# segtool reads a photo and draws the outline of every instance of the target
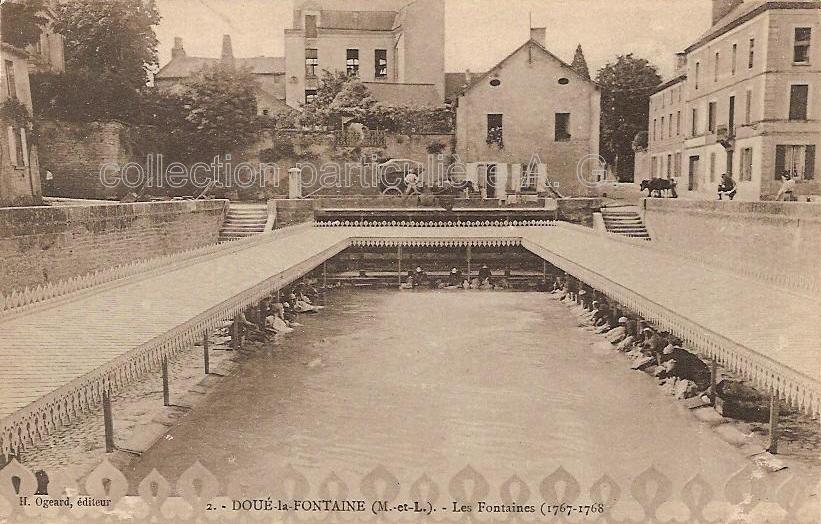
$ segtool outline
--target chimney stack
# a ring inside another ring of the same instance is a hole
[[[743,3],[743,0],[712,0],[712,23],[714,24],[729,13],[734,9]]]
[[[530,27],[530,39],[533,40],[543,47],[546,47],[546,27]]]
[[[176,58],[185,57],[186,55],[185,51],[183,47],[183,41],[181,37],[174,37],[174,46],[171,51],[172,55],[172,59]]]
[[[223,37],[221,57],[221,61],[224,63],[233,64],[234,60],[234,55],[233,55],[231,39],[230,35],[226,34]]]
[[[678,76],[682,75],[686,73],[687,61],[687,56],[685,52],[679,52],[675,54],[675,74]]]

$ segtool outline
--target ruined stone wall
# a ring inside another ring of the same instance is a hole
[[[225,200],[183,201],[83,206],[26,207],[0,209],[0,293],[6,294],[13,289],[19,289],[62,279],[121,264],[216,243],[227,205]]]
[[[40,128],[40,164],[43,170],[50,170],[54,176],[52,186],[45,189],[45,195],[76,198],[105,199],[116,198],[124,194],[125,190],[105,186],[101,181],[101,169],[105,164],[124,166],[132,159],[127,143],[128,127],[118,122],[96,122],[75,124],[53,121],[43,121],[38,124]]]

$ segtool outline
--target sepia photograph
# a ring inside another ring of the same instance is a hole
[[[817,524],[821,518],[821,154],[821,0],[0,0],[0,523],[469,522],[737,523]]]

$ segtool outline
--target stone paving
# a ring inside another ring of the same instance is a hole
[[[525,238],[544,249],[581,265],[737,343],[817,382],[821,381],[821,324],[818,320],[821,302],[750,278],[706,268],[682,258],[570,227],[316,227],[251,245],[244,249],[206,258],[201,261],[142,279],[131,279],[119,286],[81,295],[77,299],[0,322],[8,338],[0,348],[0,417],[7,417],[41,397],[158,337],[266,280],[321,253],[347,244],[351,238],[432,240],[501,239]]]

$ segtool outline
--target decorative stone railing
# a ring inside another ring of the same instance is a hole
[[[213,244],[153,258],[135,261],[131,263],[101,270],[38,286],[32,289],[27,287],[20,291],[16,290],[5,296],[0,295],[0,322],[18,314],[28,313],[41,306],[51,306],[59,300],[67,299],[72,300],[77,297],[77,293],[89,291],[98,292],[101,286],[108,284],[120,285],[132,277],[145,278],[170,269],[179,268],[209,256],[222,255],[233,250],[242,249],[265,240],[270,240],[271,236],[256,235],[219,244]],[[306,224],[273,231],[272,236],[287,235],[310,226]]]
[[[361,477],[326,471],[317,472],[292,466],[272,472],[277,480],[272,499],[250,490],[244,479],[258,478],[259,469],[233,469],[230,478],[219,478],[197,461],[182,472],[173,484],[155,469],[143,478],[130,481],[126,475],[105,459],[84,478],[71,471],[44,471],[48,477],[47,496],[36,495],[40,485],[34,472],[14,460],[0,470],[0,495],[4,517],[11,522],[110,522],[117,521],[164,522],[329,521],[366,522],[420,522],[419,513],[375,513],[376,504],[382,501],[391,508],[411,499],[449,507],[453,499],[476,508],[479,501],[492,501],[496,504],[533,506],[535,519],[508,512],[506,522],[532,521],[629,523],[640,522],[662,523],[675,522],[767,522],[788,524],[817,521],[819,512],[818,485],[809,483],[801,472],[787,472],[783,475],[763,475],[752,463],[724,478],[712,478],[697,467],[680,481],[669,478],[661,466],[625,468],[629,473],[596,472],[597,477],[575,476],[573,467],[527,475],[518,472],[502,482],[468,465],[441,476],[398,477],[388,468],[379,464]],[[277,509],[277,497],[284,500],[365,500],[365,511],[337,520],[338,514],[286,512]],[[86,496],[110,501],[109,507],[79,507],[77,501]],[[74,504],[74,509],[42,503],[67,499]],[[436,522],[456,521],[458,515],[440,512]],[[497,513],[479,521],[496,521]],[[19,504],[23,496],[28,504]]]
[[[319,221],[315,222],[315,227],[509,227],[532,226],[544,226],[553,225],[555,221],[545,220],[498,220],[456,221],[448,220],[426,221],[386,220],[376,220],[372,221],[366,220],[361,221],[339,220],[331,221]]]

